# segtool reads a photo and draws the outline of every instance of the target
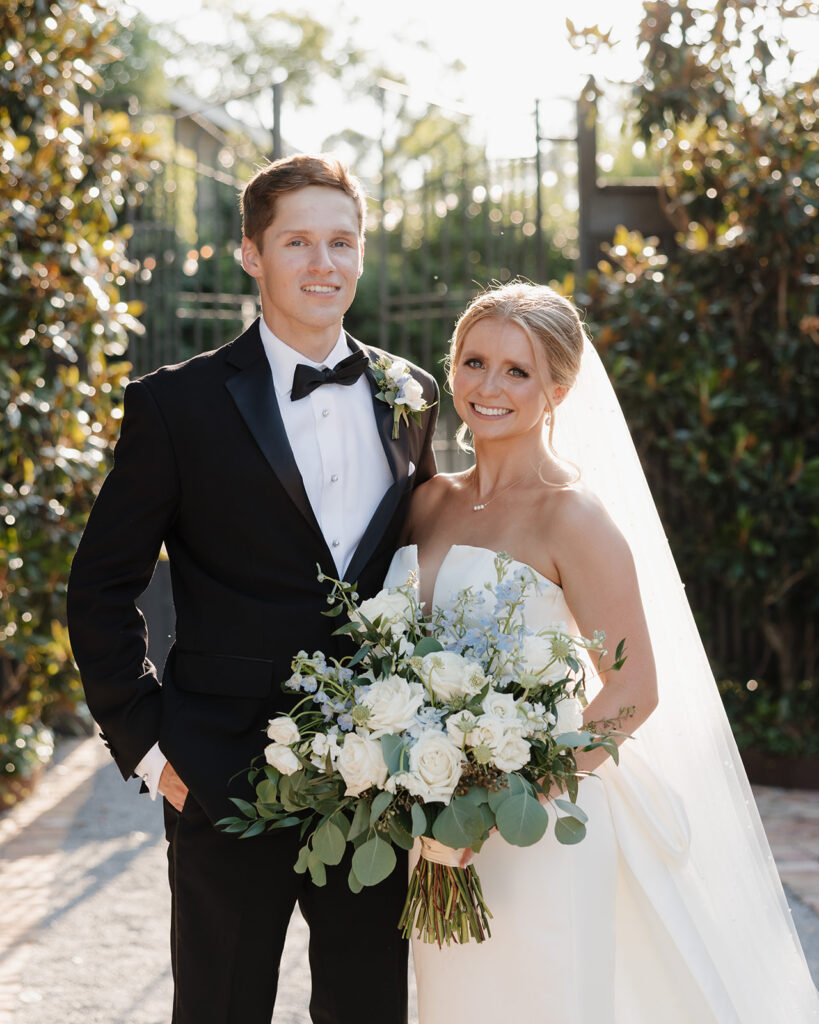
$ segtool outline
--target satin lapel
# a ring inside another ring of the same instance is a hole
[[[311,506],[284,427],[270,370],[256,325],[234,343],[235,350],[229,357],[229,361],[242,368],[227,380],[225,385],[261,451],[297,508],[322,540],[323,536]],[[255,328],[256,346],[250,336]]]
[[[372,392],[374,414],[380,440],[393,476],[393,484],[385,493],[364,533],[353,557],[345,573],[345,580],[355,580],[369,560],[388,526],[406,489],[409,465],[409,446],[407,425],[401,423],[398,439],[392,440],[393,412],[390,406],[376,398],[379,389],[369,365],[364,372]],[[375,358],[371,352],[348,335],[348,343],[353,350],[362,348],[371,360]]]

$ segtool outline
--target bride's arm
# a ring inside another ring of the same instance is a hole
[[[590,637],[596,629],[606,633],[608,653],[601,661],[602,689],[584,711],[584,721],[601,723],[622,718],[623,709],[634,709],[618,725],[626,733],[632,733],[647,719],[657,705],[657,681],[655,664],[631,551],[622,535],[596,498],[585,492],[574,490],[566,493],[559,512],[550,522],[550,545],[566,600],[582,635]],[[577,755],[577,765],[581,770],[592,771],[609,756],[602,748]],[[614,653],[621,639],[625,641],[626,662],[619,671],[604,670],[614,662]]]

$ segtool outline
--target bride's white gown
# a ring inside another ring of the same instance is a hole
[[[709,915],[707,879],[693,878],[685,866],[690,837],[686,815],[673,791],[650,770],[639,754],[639,737],[624,746],[619,768],[609,761],[580,785],[578,803],[589,816],[586,839],[574,846],[563,846],[554,839],[552,823],[541,841],[528,849],[509,846],[498,834],[491,837],[474,860],[492,916],[489,941],[440,948],[413,940],[420,1024],[770,1024],[786,1021],[801,1024],[817,1018],[788,1010],[788,997],[778,1000],[775,1018],[756,1001],[753,965],[737,968],[732,955],[732,922]],[[495,580],[493,550],[457,544],[448,551],[434,586],[434,605],[447,608],[459,590],[471,585],[478,588]],[[539,582],[524,606],[527,625],[537,631],[560,621],[578,633],[560,587],[536,573]],[[410,571],[418,571],[417,548],[408,545],[396,553],[384,585],[404,585]],[[766,964],[786,992],[804,986],[803,978],[783,976],[798,962],[791,943],[779,964]]]

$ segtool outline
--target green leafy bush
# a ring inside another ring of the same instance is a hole
[[[102,110],[89,99],[102,82],[94,68],[117,57],[107,43],[116,26],[99,0],[50,4],[37,0],[12,0],[0,14],[0,301],[0,764],[13,765],[12,775],[27,767],[18,741],[56,706],[74,703],[81,693],[65,629],[64,593],[73,550],[107,466],[109,450],[117,434],[128,330],[138,329],[134,309],[121,301],[119,291],[130,271],[124,248],[129,233],[122,217],[137,189],[145,187],[148,139],[133,132],[126,114]]]
[[[819,522],[819,343],[817,255],[819,251],[819,89],[787,77],[794,58],[766,3],[717,1],[711,16],[668,0],[649,4],[642,29],[645,71],[635,96],[641,131],[662,163],[668,212],[678,230],[678,249],[665,258],[637,234],[619,231],[608,256],[580,289],[593,329],[637,440],[718,677],[764,680],[770,712],[779,724],[804,721],[804,695],[815,687],[814,624],[818,618]],[[742,64],[735,61],[740,45],[753,57]],[[754,738],[772,748],[765,732],[755,731]],[[741,715],[752,706],[746,701],[735,704]]]

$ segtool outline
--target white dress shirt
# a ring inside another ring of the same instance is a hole
[[[264,349],[271,369],[277,400],[287,436],[310,503],[341,579],[371,519],[392,481],[391,470],[379,437],[374,414],[372,389],[364,374],[352,385],[324,384],[299,401],[290,400],[295,367],[301,362],[316,367],[333,367],[350,354],[343,328],[333,349],[323,362],[316,363],[281,341],[260,318],[259,329]],[[152,799],[156,799],[160,775],[167,761],[156,743],[135,768],[136,773],[145,783]]]

